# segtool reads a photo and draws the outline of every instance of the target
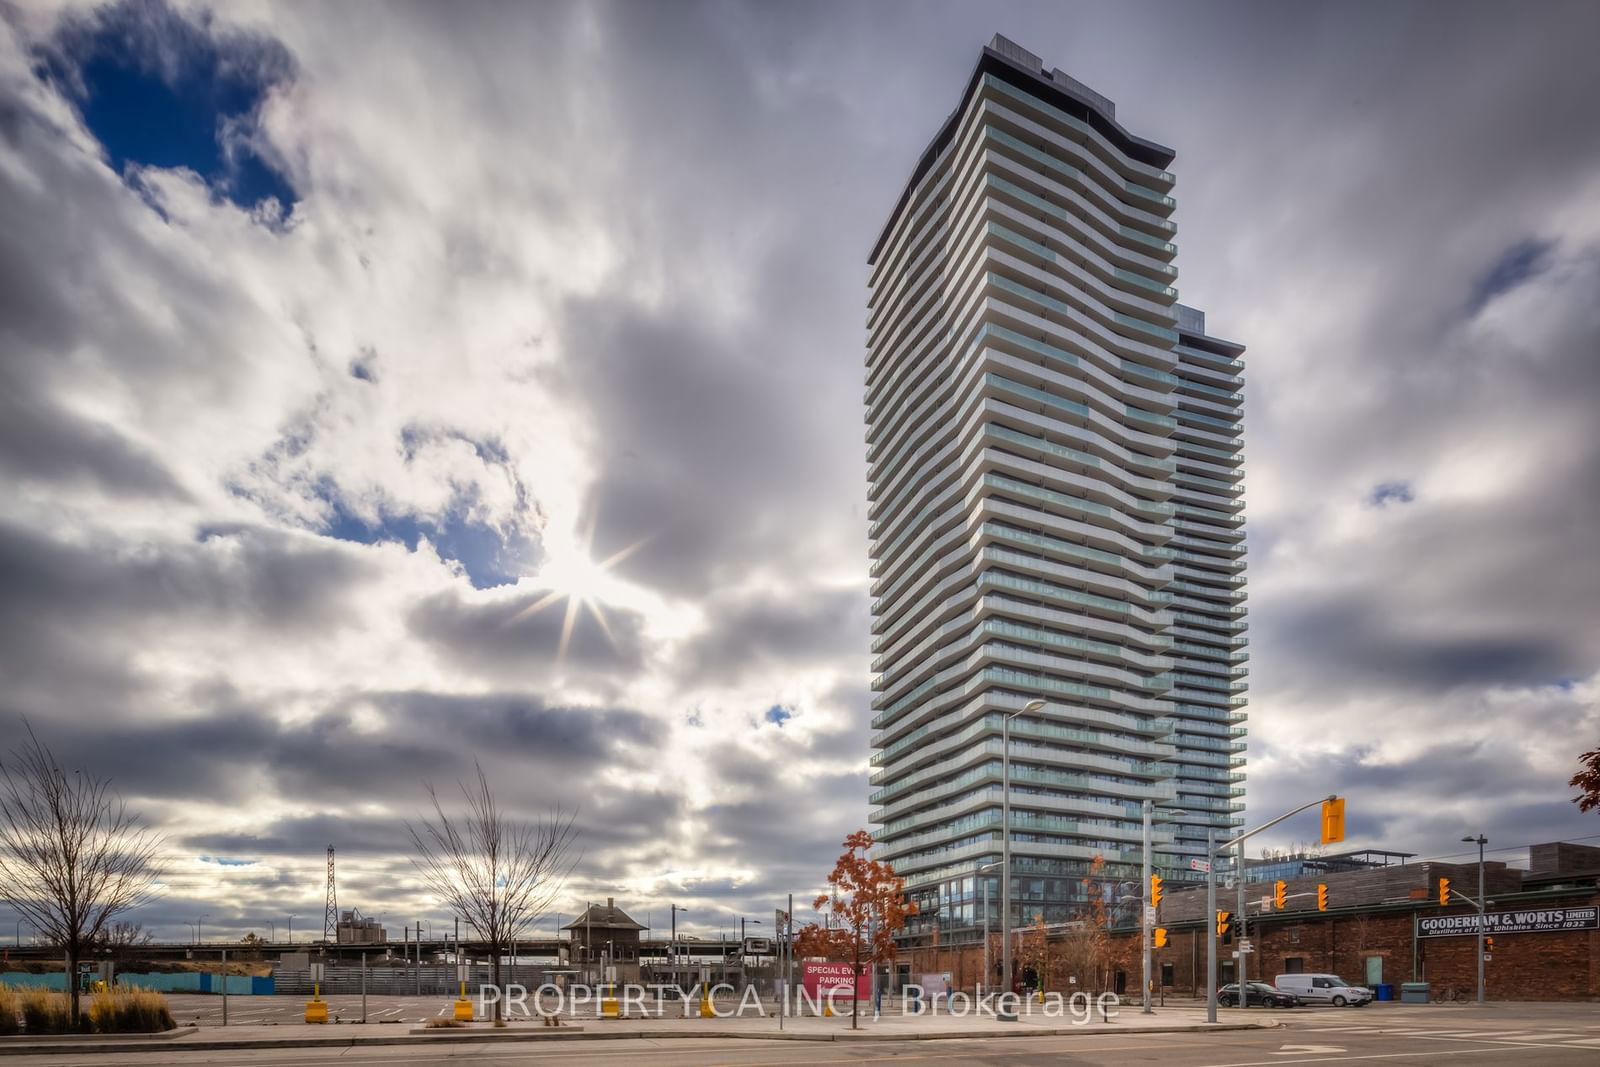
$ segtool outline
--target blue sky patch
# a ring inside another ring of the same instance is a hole
[[[1468,304],[1469,312],[1475,314],[1496,296],[1515,288],[1543,271],[1548,265],[1553,242],[1529,239],[1518,243],[1507,250],[1475,283]]]
[[[1367,498],[1367,502],[1370,506],[1383,507],[1390,503],[1409,504],[1416,498],[1409,482],[1398,480],[1380,483],[1373,487]]]
[[[767,710],[764,715],[765,721],[781,727],[794,716],[791,709],[778,705],[774,705]]]
[[[539,545],[521,535],[504,536],[492,526],[470,518],[471,500],[457,501],[441,521],[381,510],[376,522],[357,515],[344,504],[335,490],[321,493],[329,507],[329,518],[318,532],[334,538],[364,544],[401,543],[414,552],[423,538],[430,540],[442,558],[460,563],[474,588],[485,589],[515,583],[540,558]]]
[[[207,856],[203,855],[199,857],[201,862],[217,864],[222,866],[237,867],[251,866],[257,864],[259,860]]]
[[[65,23],[49,46],[39,50],[37,70],[76,99],[87,128],[100,141],[119,175],[130,164],[167,168],[188,167],[206,180],[217,194],[248,210],[267,198],[276,198],[286,214],[298,198],[283,173],[260,152],[259,109],[272,88],[292,80],[294,66],[291,55],[277,40],[218,27],[208,13],[191,22],[162,2],[136,3],[127,0]]]

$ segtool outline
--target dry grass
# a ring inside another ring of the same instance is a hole
[[[18,995],[24,1027],[29,1034],[54,1034],[70,1032],[70,1002],[66,993],[35,987],[21,989]]]
[[[19,1032],[21,1025],[20,1015],[21,1003],[17,990],[0,982],[0,1035],[11,1035]]]
[[[463,1028],[465,1024],[451,1017],[440,1016],[436,1016],[429,1019],[425,1025],[426,1029],[443,1028]]]
[[[163,995],[156,991],[117,986],[111,991],[96,993],[86,1009],[89,1026],[94,1033],[155,1033],[172,1029],[177,1025]]]

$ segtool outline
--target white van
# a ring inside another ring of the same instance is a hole
[[[1352,985],[1336,975],[1303,973],[1299,974],[1284,974],[1276,977],[1274,984],[1278,989],[1295,994],[1303,1003],[1312,1004],[1323,1003],[1341,1007],[1347,1005],[1364,1006],[1373,999],[1373,991],[1365,987]]]

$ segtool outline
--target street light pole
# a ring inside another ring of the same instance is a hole
[[[1478,897],[1477,902],[1479,914],[1476,943],[1477,953],[1477,1003],[1482,1006],[1485,1002],[1484,929],[1486,918],[1484,850],[1488,838],[1480,833],[1477,837],[1468,836],[1461,839],[1465,843],[1477,843],[1479,852],[1478,874]]]
[[[1012,992],[1012,950],[1010,934],[1011,902],[1009,761],[1009,732],[1011,720],[1019,715],[1042,710],[1047,704],[1042,700],[1032,700],[1021,709],[1004,716],[1002,723],[1002,869],[1001,877],[1002,893],[1002,998]],[[997,1018],[1014,1022],[1017,1016],[1008,1010],[997,1010]]]
[[[675,918],[678,911],[688,911],[674,903],[669,905],[671,912],[671,944],[669,948],[669,965],[673,974],[673,982],[677,983],[676,971],[677,955]]]
[[[293,944],[292,927],[292,921],[295,916],[291,914],[287,916],[287,925],[286,942]]]
[[[983,876],[989,871],[1000,868],[1002,863],[992,862],[977,868],[976,874],[981,884],[982,909],[983,969],[982,983],[978,991],[980,995],[989,987],[992,977],[992,973],[988,933],[990,926],[988,915],[989,896],[987,878]]]

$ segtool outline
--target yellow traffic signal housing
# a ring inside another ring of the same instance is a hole
[[[1157,927],[1153,929],[1153,948],[1165,948],[1168,944],[1167,930],[1165,928]]]
[[[1163,882],[1159,875],[1153,874],[1150,877],[1150,905],[1157,906],[1161,903],[1163,896]]]
[[[1344,841],[1345,835],[1344,825],[1345,803],[1344,797],[1335,797],[1323,802],[1321,814],[1321,843],[1325,845]]]
[[[1485,951],[1489,951],[1492,952],[1494,945],[1494,940],[1492,936],[1486,936],[1484,940]]]
[[[1275,881],[1274,892],[1274,907],[1278,910],[1284,910],[1286,905],[1286,882],[1282,880]]]
[[[1441,877],[1439,880],[1438,895],[1438,901],[1441,906],[1449,905],[1450,901],[1450,878]]]
[[[1328,888],[1326,884],[1319,884],[1317,887],[1317,907],[1319,911],[1326,911],[1328,907]]]
[[[1232,915],[1229,911],[1217,910],[1216,915],[1216,936],[1225,944],[1232,943]]]

